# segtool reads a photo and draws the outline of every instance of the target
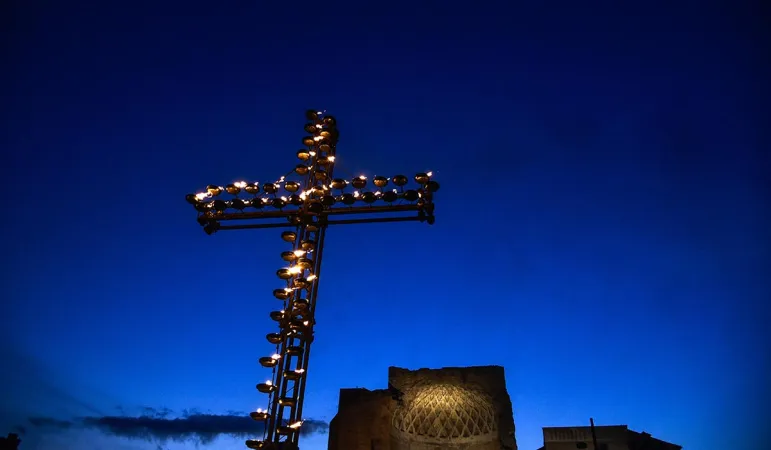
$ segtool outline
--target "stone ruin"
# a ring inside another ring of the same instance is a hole
[[[517,450],[511,401],[505,387],[504,368],[499,366],[408,370],[390,366],[388,389],[370,391],[362,388],[341,389],[338,412],[330,424],[329,450]]]

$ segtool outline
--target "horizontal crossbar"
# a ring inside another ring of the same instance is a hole
[[[408,205],[375,206],[357,207],[335,208],[326,209],[319,215],[323,216],[353,214],[377,214],[397,212],[417,211],[422,208],[416,204]],[[217,221],[236,220],[252,220],[269,219],[286,218],[297,215],[301,211],[298,209],[289,210],[248,212],[215,214],[210,218]]]
[[[382,218],[358,219],[352,219],[330,220],[325,223],[328,225],[360,224],[367,223],[379,223],[396,222],[419,221],[425,220],[425,218],[413,217],[386,217]],[[218,231],[229,230],[252,229],[273,228],[292,228],[296,226],[288,223],[262,223],[260,224],[230,225],[221,225],[218,229]]]

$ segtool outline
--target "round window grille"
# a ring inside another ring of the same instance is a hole
[[[497,429],[494,409],[490,397],[482,392],[448,384],[438,384],[418,388],[412,400],[396,408],[393,418],[393,427],[408,439],[446,442],[451,441],[478,441],[495,437]]]

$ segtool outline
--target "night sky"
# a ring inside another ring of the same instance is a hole
[[[438,182],[436,224],[396,223],[329,228],[305,412],[315,425],[302,441],[302,450],[326,449],[326,423],[335,415],[340,387],[386,388],[388,365],[410,368],[503,364],[521,450],[534,450],[542,445],[541,427],[620,423],[690,449],[756,448],[748,427],[767,423],[769,356],[768,220],[769,128],[762,118],[771,78],[759,11],[698,1],[618,7],[609,2],[434,2],[397,3],[138,1],[30,1],[4,5],[2,176],[4,190],[0,433],[23,432],[21,450],[241,448],[257,425],[241,416],[267,403],[253,387],[270,375],[256,360],[273,352],[263,335],[276,329],[268,314],[277,304],[270,291],[283,285],[275,274],[286,246],[277,230],[244,230],[205,236],[184,196],[213,183],[275,180],[296,165],[306,108],[325,109],[337,117],[341,133],[335,175],[408,175],[432,169]]]

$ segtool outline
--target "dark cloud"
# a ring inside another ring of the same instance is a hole
[[[261,435],[263,431],[262,424],[256,422],[245,414],[230,413],[222,415],[198,412],[194,410],[187,410],[179,417],[171,417],[172,411],[165,409],[144,408],[143,413],[137,416],[99,416],[83,417],[67,421],[45,417],[32,417],[27,420],[35,427],[61,430],[76,429],[95,429],[109,435],[133,439],[140,439],[154,442],[179,441],[177,442],[192,441],[203,444],[212,443],[219,435],[245,439]],[[328,432],[328,422],[313,419],[305,419],[300,431],[304,435]]]
[[[46,417],[32,417],[28,419],[30,424],[36,427],[68,429],[74,426],[73,422]]]

